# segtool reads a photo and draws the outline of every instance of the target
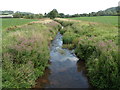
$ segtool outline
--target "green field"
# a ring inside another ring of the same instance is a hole
[[[97,22],[101,23],[108,24],[116,26],[118,26],[118,16],[99,16],[95,17],[78,17],[72,18],[70,19],[81,20],[88,21]]]
[[[33,21],[37,21],[38,20],[30,19],[26,19],[12,18],[3,18],[2,21],[2,29],[5,29],[13,26],[22,25]]]

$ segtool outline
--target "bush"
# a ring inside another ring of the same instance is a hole
[[[96,87],[101,88],[116,88],[120,87],[119,83],[120,83],[119,77],[120,78],[118,62],[118,57],[117,46],[112,42],[104,42],[102,41],[100,42],[96,45],[98,53],[93,53],[89,58],[87,62],[88,72],[88,74],[90,78],[91,83]]]
[[[63,43],[66,44],[72,44],[72,42],[74,39],[75,37],[76,39],[76,34],[71,32],[68,32],[64,33],[63,39]]]

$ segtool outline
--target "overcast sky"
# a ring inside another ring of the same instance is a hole
[[[0,3],[0,10],[6,10],[21,11],[25,12],[40,13],[44,14],[45,12],[47,13],[53,9],[57,9],[59,13],[72,14],[80,13],[78,14],[84,13],[95,12],[100,10],[104,10],[108,8],[118,6],[118,4],[119,0],[1,0]]]

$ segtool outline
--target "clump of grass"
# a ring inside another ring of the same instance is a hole
[[[62,48],[67,48],[71,50],[74,49],[74,44],[63,44]]]
[[[49,45],[52,39],[49,38],[53,37],[52,38],[56,35],[57,31],[58,24],[57,24],[53,27],[41,24],[31,24],[33,25],[28,25],[17,28],[12,31],[13,30],[7,31],[5,31],[3,37],[3,53],[2,51],[3,59],[3,76],[2,83],[3,81],[2,87],[5,88],[11,87],[12,88],[29,88],[35,85],[35,81],[36,79],[44,74],[43,72],[48,65],[49,55],[50,51],[49,50]],[[51,34],[50,29],[52,29],[54,33],[52,33]]]
[[[118,31],[116,27],[108,25],[102,24],[93,24],[89,22],[73,22],[72,26],[68,24],[70,22],[69,21],[65,21],[59,20],[59,22],[63,24],[65,23],[64,28],[62,31],[63,36],[63,40],[64,46],[69,48],[69,44],[73,46],[72,48],[75,48],[75,52],[78,57],[82,60],[85,60],[88,72],[88,75],[90,79],[90,83],[94,86],[98,88],[119,88],[120,86],[120,79],[119,81],[120,76],[119,71],[120,73],[120,66],[118,58]],[[66,26],[66,24],[68,25]]]

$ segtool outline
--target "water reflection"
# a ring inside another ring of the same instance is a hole
[[[78,60],[76,64],[77,66],[77,71],[79,72],[87,70],[85,68],[85,61],[79,60]]]

